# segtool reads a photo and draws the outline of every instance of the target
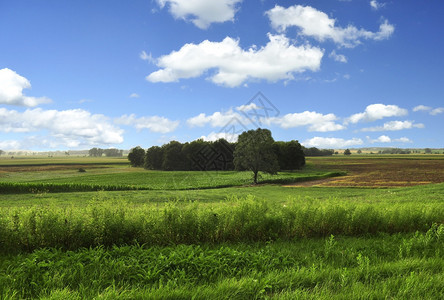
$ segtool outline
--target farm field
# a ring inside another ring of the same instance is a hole
[[[444,292],[444,157],[440,155],[353,155],[349,157],[329,157],[307,158],[307,169],[294,172],[283,172],[276,176],[263,176],[260,185],[251,185],[251,173],[244,172],[163,172],[129,168],[126,159],[105,160],[88,158],[13,160],[0,159],[0,299],[40,298],[51,299],[198,299],[294,299],[409,298],[438,299]],[[95,187],[87,191],[80,190],[82,186]],[[77,172],[82,167],[86,172]]]

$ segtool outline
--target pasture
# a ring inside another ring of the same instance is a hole
[[[126,158],[88,158],[0,159],[0,299],[40,298],[53,299],[264,299],[272,298],[285,299],[415,298],[438,299],[444,292],[444,155],[353,155],[329,157],[307,158],[307,166],[304,170],[280,173],[276,176],[262,174],[259,185],[251,185],[251,174],[246,172],[161,172],[129,167]]]

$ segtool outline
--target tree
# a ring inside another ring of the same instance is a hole
[[[164,153],[162,167],[163,170],[171,171],[174,170],[186,170],[187,161],[185,156],[182,150],[183,146],[180,142],[176,141],[171,141],[171,142],[161,147],[164,148]]]
[[[0,156],[4,153],[6,153],[2,150],[0,150]]]
[[[362,154],[362,152],[360,148],[357,152],[357,154]]]
[[[298,141],[293,140],[289,142],[284,142],[280,141],[274,143],[273,147],[278,159],[279,167],[280,170],[294,170],[302,168],[305,164],[305,156],[301,146]]]
[[[234,164],[236,169],[240,170],[244,169],[253,171],[253,180],[256,185],[259,171],[271,174],[276,174],[279,168],[277,157],[273,149],[273,145],[274,141],[269,130],[260,128],[256,130],[251,130],[244,132],[238,137],[238,141],[234,153]]]
[[[136,167],[140,167],[144,165],[145,151],[144,149],[143,149],[139,146],[136,147],[131,149],[128,155],[128,159],[130,162],[131,166]]]
[[[348,149],[347,148],[344,152],[344,155],[351,155],[351,151]]]
[[[147,169],[157,170],[161,170],[163,162],[164,150],[162,147],[156,146],[151,146],[146,152],[145,159],[145,163],[144,167]]]
[[[432,152],[433,151],[429,148],[425,148],[424,151],[425,154],[431,154]]]

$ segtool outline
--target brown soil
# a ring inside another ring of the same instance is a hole
[[[371,158],[367,159],[359,158],[355,159],[349,158],[345,159],[331,158],[325,158],[323,159],[307,160],[307,162],[313,165],[317,168],[331,170],[338,170],[347,171],[347,176],[336,177],[306,182],[297,183],[285,186],[302,187],[316,186],[335,187],[401,187],[444,182],[444,159],[375,159]]]

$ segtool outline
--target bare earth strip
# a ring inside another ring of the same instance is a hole
[[[308,187],[312,186],[327,187],[397,187],[421,185],[433,183],[439,183],[444,182],[444,159],[399,159],[349,158],[345,159],[333,158],[323,158],[321,159],[309,159],[310,164],[322,169],[332,169],[336,170],[347,171],[348,175],[344,176],[306,182],[302,182],[284,186],[288,187]]]

